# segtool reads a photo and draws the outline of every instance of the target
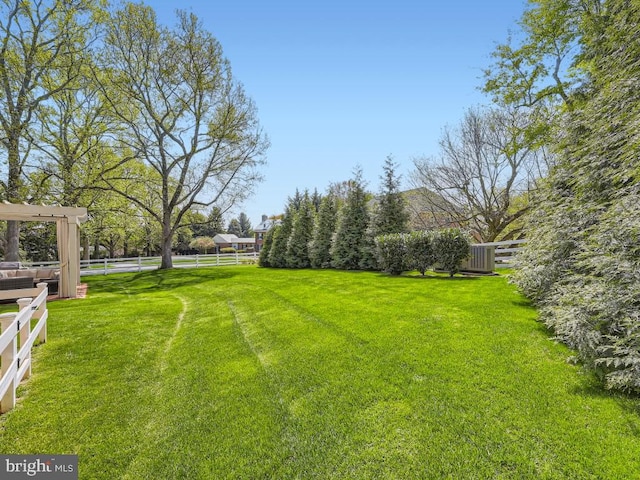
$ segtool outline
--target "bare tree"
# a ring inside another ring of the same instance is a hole
[[[445,128],[440,141],[440,154],[438,158],[421,158],[414,160],[415,169],[410,176],[432,218],[433,222],[442,226],[458,225],[469,228],[478,239],[489,242],[497,239],[508,231],[508,236],[515,236],[519,233],[518,229],[508,229],[528,210],[528,202],[521,199],[536,187],[536,182],[546,171],[548,159],[545,150],[538,145],[528,141],[527,130],[530,120],[522,110],[508,109],[469,109],[457,128]]]
[[[118,175],[104,177],[111,187],[144,209],[162,226],[162,268],[172,268],[171,250],[174,233],[184,225],[183,218],[193,208],[216,206],[223,212],[249,195],[260,177],[255,167],[262,163],[268,142],[259,126],[254,105],[232,78],[230,64],[223,57],[221,47],[212,35],[204,30],[195,16],[178,12],[178,24],[173,31],[157,24],[155,14],[151,8],[138,4],[126,4],[113,18],[107,34],[104,56],[107,81],[102,89],[118,118],[126,128],[127,133],[119,139],[123,154],[123,162],[135,157],[145,162],[155,172],[151,178],[128,175],[130,181],[146,183],[161,205],[161,209],[150,209],[133,194],[117,184]]]

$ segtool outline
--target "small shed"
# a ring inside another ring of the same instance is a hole
[[[21,204],[0,203],[0,220],[57,222],[57,238],[58,254],[60,265],[60,272],[59,295],[66,298],[75,298],[77,294],[77,288],[80,283],[80,224],[87,220],[87,209],[82,207],[74,207],[52,206]]]

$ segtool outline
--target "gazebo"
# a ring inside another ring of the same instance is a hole
[[[75,298],[77,294],[77,288],[80,283],[80,224],[87,220],[87,209],[82,207],[71,207],[0,203],[0,220],[57,222],[57,243],[60,266],[59,295],[66,298]]]

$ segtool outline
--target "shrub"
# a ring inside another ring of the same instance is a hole
[[[223,254],[236,253],[236,249],[232,247],[225,247],[220,249],[220,253]]]
[[[406,239],[407,263],[408,267],[417,270],[424,276],[426,271],[435,264],[435,256],[433,248],[433,233],[426,231],[416,231],[410,233]]]
[[[400,275],[403,271],[407,269],[407,234],[388,234],[375,237],[376,252],[378,263],[382,271],[395,275]]]
[[[434,235],[432,244],[436,262],[440,268],[448,272],[451,277],[458,272],[461,262],[470,256],[470,242],[468,236],[459,229],[451,228],[437,231]]]

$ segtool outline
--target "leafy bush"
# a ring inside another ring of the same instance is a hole
[[[458,272],[461,262],[470,256],[470,241],[467,235],[459,229],[450,228],[452,229],[445,229],[435,232],[432,242],[436,262],[440,268],[448,272],[451,277]]]
[[[225,248],[221,248],[220,251],[221,254],[225,254],[236,253],[236,249],[232,247],[223,247]]]
[[[400,275],[403,271],[407,269],[407,234],[387,234],[375,237],[375,241],[378,264],[382,270],[393,275]]]
[[[424,276],[426,271],[434,265],[436,260],[433,248],[433,233],[426,231],[415,231],[407,235],[406,240],[407,262],[408,267],[419,271]]]

